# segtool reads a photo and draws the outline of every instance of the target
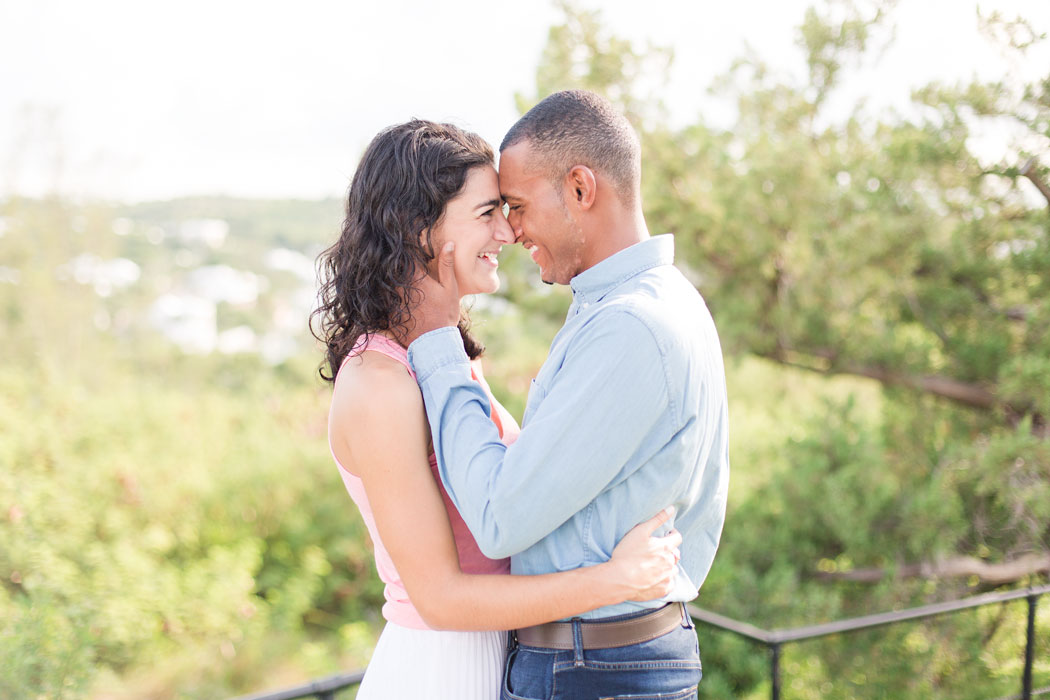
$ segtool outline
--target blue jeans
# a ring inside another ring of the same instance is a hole
[[[559,650],[519,645],[512,641],[507,659],[502,694],[503,700],[651,700],[683,700],[697,697],[697,686],[702,676],[696,631],[687,615],[683,623],[664,635],[649,641],[622,647],[603,649],[582,649],[579,632],[574,635],[576,642],[574,650]],[[610,621],[636,617],[645,613],[606,618]]]

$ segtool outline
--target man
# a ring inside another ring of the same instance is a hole
[[[519,441],[505,448],[488,416],[489,402],[472,377],[457,329],[458,296],[450,265],[442,265],[441,283],[425,283],[426,315],[408,352],[425,400],[441,476],[452,498],[483,550],[490,558],[511,555],[514,574],[542,574],[605,561],[624,532],[669,504],[677,507],[674,525],[684,536],[676,588],[662,600],[611,605],[575,619],[516,631],[510,652],[504,698],[578,698],[661,693],[660,697],[691,697],[701,676],[696,636],[682,603],[694,598],[711,565],[723,526],[728,480],[727,413],[724,371],[715,326],[701,297],[674,266],[671,235],[650,238],[641,208],[639,141],[626,119],[601,97],[579,90],[550,95],[515,123],[501,145],[500,188],[516,240],[529,250],[546,283],[570,284],[574,296],[567,318],[531,388]]]

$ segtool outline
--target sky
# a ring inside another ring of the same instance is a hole
[[[533,93],[535,71],[550,27],[563,17],[551,0],[512,3],[501,0],[302,0],[294,4],[257,0],[181,0],[176,4],[143,0],[0,0],[0,195],[58,192],[74,197],[132,201],[201,194],[317,198],[343,194],[364,147],[380,128],[414,117],[451,121],[478,132],[496,146],[516,117],[514,93]],[[600,10],[607,31],[636,43],[672,47],[676,59],[661,93],[675,124],[727,121],[731,113],[705,90],[748,47],[773,66],[788,71],[802,67],[795,29],[814,0],[578,0],[581,7]],[[976,9],[1026,17],[1041,31],[1050,31],[1050,0],[900,0],[892,16],[897,35],[892,47],[851,77],[841,99],[847,104],[863,96],[874,109],[906,108],[910,90],[929,81],[1045,75],[1050,61],[1049,40],[1023,63],[1009,62],[978,35]]]

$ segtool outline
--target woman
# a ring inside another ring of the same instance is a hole
[[[514,240],[502,211],[492,149],[481,138],[452,126],[416,120],[384,130],[370,144],[354,176],[348,195],[347,214],[339,241],[322,255],[323,273],[318,337],[326,343],[328,373],[321,376],[335,384],[329,422],[330,447],[347,489],[357,505],[374,542],[377,569],[386,586],[383,614],[387,621],[357,698],[446,698],[487,700],[499,696],[506,635],[500,631],[572,616],[610,603],[657,598],[669,592],[681,536],[649,537],[669,516],[667,510],[628,532],[606,564],[543,576],[510,576],[508,561],[484,557],[439,481],[422,399],[401,340],[412,325],[421,276],[434,273],[435,251],[449,241],[455,241],[455,270],[461,294],[492,293],[499,287],[497,258],[501,245]],[[514,420],[491,396],[477,360],[483,349],[461,321],[460,330],[476,376],[492,402],[492,417],[508,445],[519,433]]]

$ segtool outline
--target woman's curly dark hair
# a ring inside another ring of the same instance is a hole
[[[414,120],[382,130],[370,143],[354,175],[348,193],[345,218],[339,240],[319,256],[321,281],[318,307],[310,315],[311,332],[326,345],[326,355],[319,372],[324,380],[333,382],[344,359],[352,352],[360,337],[387,330],[397,337],[403,336],[419,291],[415,283],[434,256],[430,232],[441,220],[448,202],[461,192],[470,169],[494,164],[493,150],[481,137],[449,124]],[[467,353],[473,360],[485,349],[469,334],[465,315],[459,325]],[[425,233],[425,245],[419,238]]]

